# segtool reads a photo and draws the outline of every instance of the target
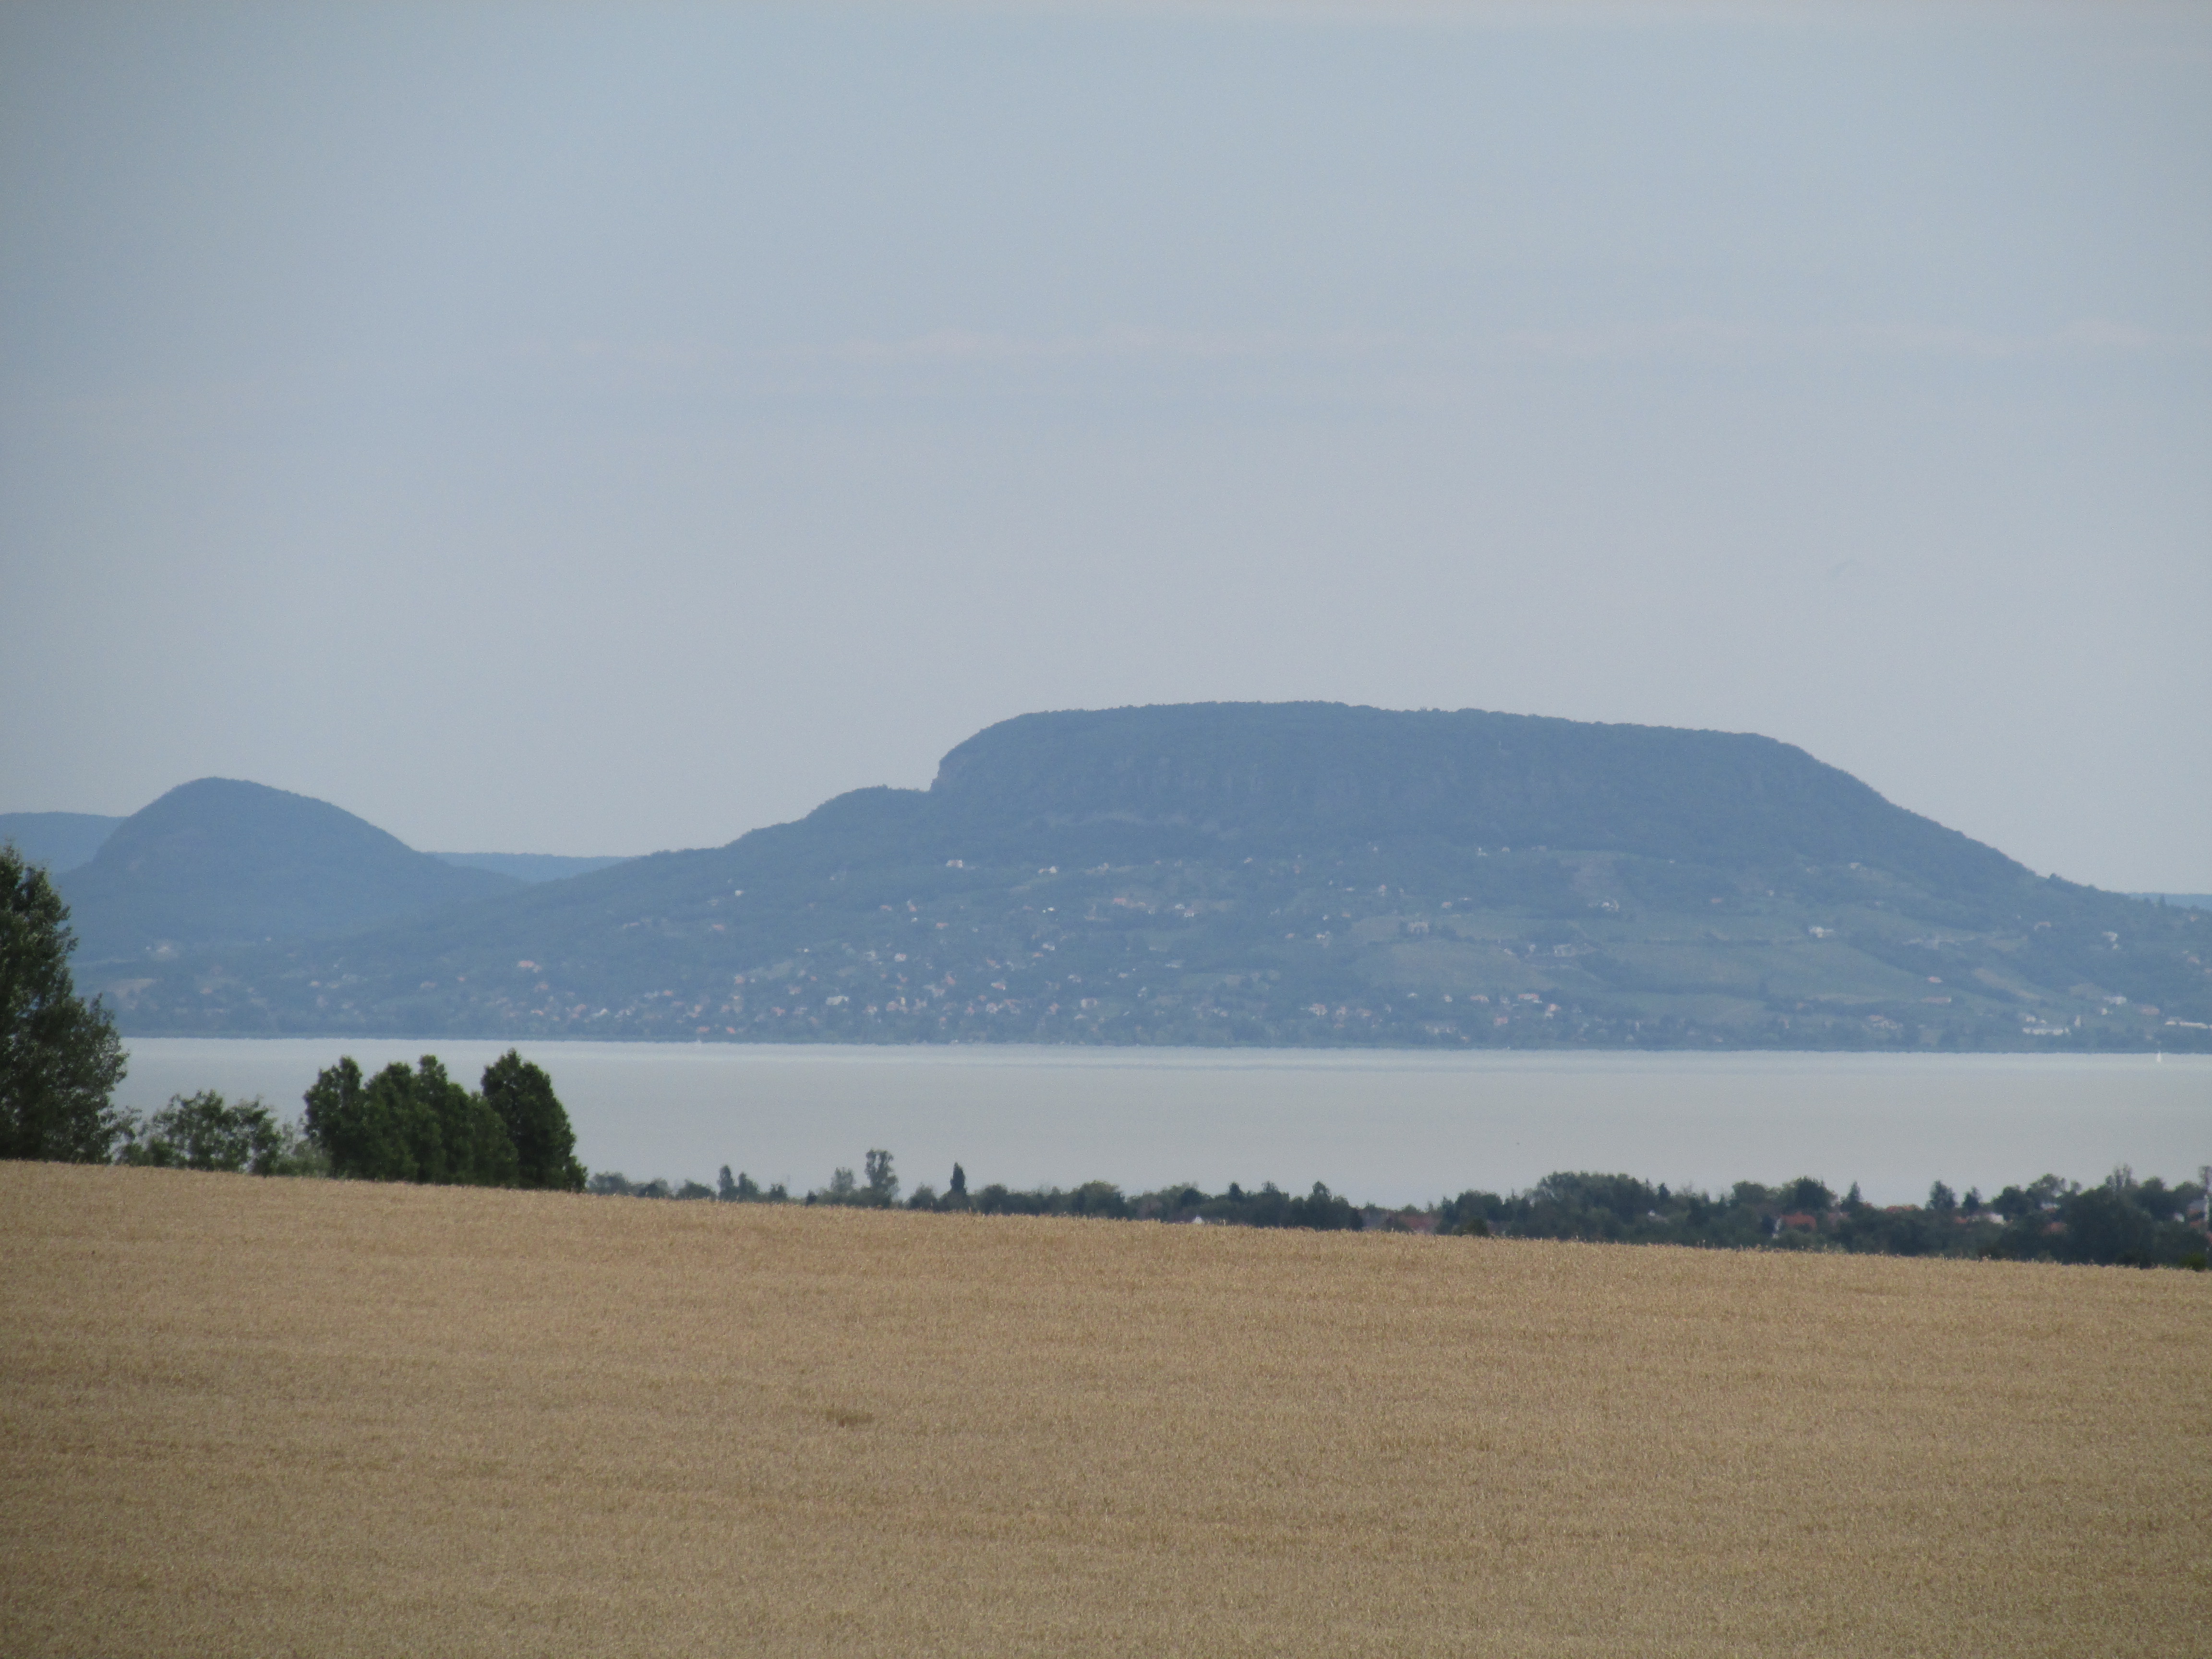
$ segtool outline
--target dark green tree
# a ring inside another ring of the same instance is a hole
[[[448,1184],[515,1185],[517,1166],[514,1146],[495,1110],[452,1079],[434,1056],[423,1056],[417,1069],[396,1061],[367,1081],[350,1056],[321,1073],[306,1095],[306,1132],[328,1155],[333,1175],[359,1179]]]
[[[422,1180],[457,1184],[511,1186],[520,1184],[518,1148],[499,1111],[483,1096],[472,1093],[449,1077],[435,1056],[424,1055],[418,1063],[413,1085],[421,1109],[421,1119],[435,1127],[434,1144],[425,1148]]]
[[[451,1184],[460,1174],[449,1157],[447,1139],[449,1121],[460,1117],[446,1095],[449,1079],[433,1060],[434,1069],[424,1076],[401,1062],[393,1062],[369,1080],[369,1091],[373,1096],[383,1093],[394,1118],[399,1123],[409,1150],[413,1173],[404,1178],[428,1184]]]
[[[523,1187],[568,1191],[584,1191],[586,1171],[574,1156],[574,1135],[564,1108],[556,1097],[550,1074],[512,1049],[486,1069],[482,1079],[483,1097],[502,1122],[514,1146],[517,1161],[516,1182]]]
[[[725,1165],[721,1168],[716,1196],[722,1201],[732,1202],[761,1202],[764,1195],[759,1184],[744,1171],[738,1171],[733,1178],[729,1166]]]
[[[2002,1189],[1990,1206],[2006,1221],[2018,1221],[2035,1212],[2038,1207],[2033,1199],[2018,1185],[2009,1185]]]
[[[866,1153],[864,1160],[867,1201],[876,1206],[888,1206],[896,1200],[900,1183],[894,1172],[892,1154],[884,1149],[871,1149]]]
[[[1360,1214],[1348,1200],[1333,1194],[1324,1183],[1316,1181],[1307,1198],[1291,1200],[1287,1208],[1286,1225],[1322,1231],[1358,1230],[1362,1224]]]
[[[306,1133],[326,1153],[334,1176],[358,1179],[392,1181],[416,1179],[416,1163],[404,1120],[394,1112],[393,1091],[388,1085],[371,1093],[356,1061],[346,1055],[335,1066],[323,1070],[304,1096]]]
[[[2128,1202],[2124,1190],[2115,1183],[2076,1193],[2065,1201],[2063,1212],[2064,1231],[2055,1239],[2060,1260],[2075,1262],[2148,1266],[2154,1261],[2157,1231],[2154,1224],[2139,1207]]]
[[[403,1062],[393,1062],[368,1080],[367,1093],[377,1112],[392,1125],[401,1150],[400,1172],[392,1178],[441,1185],[450,1180],[446,1158],[438,1089],[418,1089],[415,1070]],[[436,1081],[446,1082],[441,1067]]]
[[[66,959],[76,946],[66,909],[42,868],[30,866],[11,844],[0,844],[0,1158],[106,1163],[125,1128],[125,1117],[112,1105],[112,1094],[127,1066],[112,1018],[95,998],[89,1004],[76,996]]]
[[[1797,1178],[1784,1189],[1784,1203],[1790,1211],[1819,1213],[1834,1206],[1834,1196],[1832,1190],[1817,1179],[1808,1176]]]

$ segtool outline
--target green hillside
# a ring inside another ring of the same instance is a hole
[[[2212,916],[2040,878],[1996,851],[1890,804],[1852,777],[1771,738],[1464,712],[1407,714],[1308,704],[1195,706],[1022,716],[952,750],[929,791],[862,789],[716,850],[662,854],[337,941],[205,953],[118,986],[126,1029],[882,1042],[998,1041],[1182,1043],[2212,1048]]]

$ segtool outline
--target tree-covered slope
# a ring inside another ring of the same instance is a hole
[[[878,1041],[989,1040],[1174,1042],[2204,1048],[2212,1031],[2212,917],[2040,878],[1996,851],[1893,805],[1850,776],[1770,738],[1462,712],[1409,714],[1310,704],[1203,706],[1023,716],[956,747],[929,791],[862,789],[718,849],[666,854],[330,943],[206,955],[128,990],[128,1028]]]
[[[350,932],[519,888],[513,878],[453,866],[410,848],[392,836],[328,803],[248,782],[210,777],[173,789],[115,827],[90,862],[58,879],[80,940],[80,964],[143,963],[150,951],[169,953],[223,943]]]

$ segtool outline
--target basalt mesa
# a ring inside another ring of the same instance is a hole
[[[129,1032],[605,1037],[700,1041],[2042,1049],[2212,1049],[2212,915],[2039,878],[1999,852],[1904,809],[1795,747],[1753,735],[1593,724],[1474,711],[1411,712],[1294,704],[1190,706],[1029,715],[988,729],[949,752],[929,790],[862,789],[716,849],[660,854],[563,880],[421,908],[424,884],[486,873],[407,866],[386,848],[392,920],[340,933],[186,945],[123,926],[142,878],[112,847],[70,878],[106,907],[80,979],[110,996]]]

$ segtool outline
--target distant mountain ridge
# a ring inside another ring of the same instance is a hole
[[[30,860],[57,878],[90,864],[115,830],[129,820],[121,817],[70,812],[0,812],[0,843],[13,844]],[[625,862],[623,857],[529,854],[432,852],[428,856],[455,867],[489,872],[529,884],[562,879]],[[275,936],[287,937],[319,929],[312,920],[278,916]],[[117,931],[103,919],[102,934]]]
[[[624,857],[521,854],[434,852],[430,856],[459,867],[486,870],[530,884],[564,879],[626,862]]]
[[[267,939],[352,932],[516,889],[514,878],[453,866],[330,804],[245,781],[208,778],[178,787],[115,827],[90,862],[57,878],[80,942],[80,962],[137,961],[150,951],[179,951]]]
[[[2000,853],[1907,811],[1796,748],[1756,736],[1583,723],[1473,711],[1410,714],[1322,704],[1182,706],[1021,716],[980,732],[947,754],[929,790],[860,789],[718,848],[663,854],[315,942],[217,949],[114,982],[128,1030],[302,1031],[780,1041],[1806,1047],[2212,1048],[2212,915],[2041,878]]]

